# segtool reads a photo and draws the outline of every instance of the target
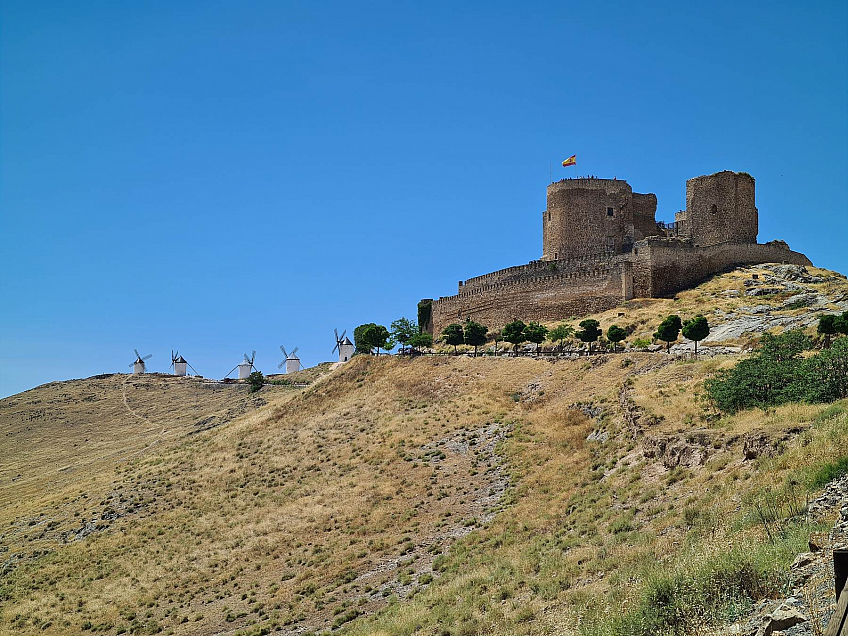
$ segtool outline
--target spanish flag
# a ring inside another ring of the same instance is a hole
[[[572,166],[576,165],[576,155],[572,155],[564,161],[562,162],[562,166],[565,167]]]

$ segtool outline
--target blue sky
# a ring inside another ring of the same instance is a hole
[[[331,359],[332,331],[414,315],[418,299],[454,293],[457,280],[538,258],[550,162],[556,178],[584,173],[627,179],[636,191],[657,193],[660,221],[685,206],[685,179],[726,169],[748,171],[756,178],[761,242],[781,237],[819,265],[847,273],[848,221],[848,19],[845,2],[691,3],[221,2],[44,2],[5,0],[0,7],[0,271],[0,396],[45,382],[127,369],[134,348],[154,355],[149,369],[165,371],[175,347],[205,376],[221,377],[251,348],[262,371],[276,371],[280,344],[298,347],[306,365]],[[567,172],[557,164],[576,152],[579,166]]]

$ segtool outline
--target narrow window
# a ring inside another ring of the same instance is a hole
[[[717,212],[717,207],[714,203],[711,208],[711,212],[712,214],[716,214]]]
[[[610,217],[614,217],[614,208],[612,207],[608,207],[606,208],[607,216]]]
[[[551,219],[551,214],[552,213],[548,212],[548,220],[550,223]]]
[[[555,257],[554,260],[558,260],[558,253],[555,253]]]

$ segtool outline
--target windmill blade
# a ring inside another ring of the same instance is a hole
[[[340,342],[337,341],[337,342],[331,353],[331,354],[335,354],[336,352],[339,348]]]
[[[250,361],[252,365],[255,359],[256,353],[256,352],[257,351],[253,350],[252,353],[250,360]]]
[[[343,330],[342,334],[340,338],[338,338],[339,341],[344,340],[346,334],[346,330]]]
[[[141,359],[143,363],[151,358],[152,358],[152,354],[148,354],[148,355]]]
[[[278,369],[282,369],[286,362],[286,360],[284,360],[278,365]]]
[[[291,357],[295,357],[297,352],[299,349],[299,347],[295,347],[291,354]]]
[[[280,347],[281,351],[286,359],[290,358],[289,357],[289,355],[283,345],[280,345]]]
[[[334,328],[334,332],[335,338],[337,342],[339,341],[339,337],[337,329]]]
[[[141,359],[141,357],[137,349],[134,349],[135,354],[137,359]]]
[[[134,362],[127,365],[131,368],[133,368],[135,364],[135,362]]]
[[[247,355],[248,354],[243,354],[244,360],[244,362],[250,364],[251,362]]]

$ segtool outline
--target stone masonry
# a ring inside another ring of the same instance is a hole
[[[553,321],[606,310],[634,297],[664,297],[693,286],[712,275],[736,266],[770,262],[812,265],[805,255],[791,251],[784,241],[757,244],[758,214],[754,199],[755,181],[748,173],[722,172],[687,180],[686,210],[677,213],[673,224],[656,223],[657,196],[635,193],[625,180],[585,178],[560,180],[547,187],[547,208],[543,213],[543,254],[540,260],[460,281],[457,295],[432,300],[431,318],[426,328],[436,335],[450,323],[472,318],[496,330],[515,318],[530,321]]]

